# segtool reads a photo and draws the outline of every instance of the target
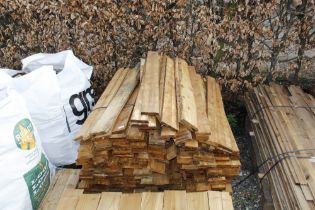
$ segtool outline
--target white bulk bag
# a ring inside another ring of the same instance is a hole
[[[30,56],[22,60],[23,67],[22,70],[26,72],[31,72],[42,66],[48,65],[52,65],[54,70],[57,72],[57,76],[61,91],[61,96],[68,121],[69,127],[70,132],[77,132],[86,119],[94,104],[94,93],[90,83],[90,79],[92,74],[93,68],[83,62],[75,56],[71,50],[67,50],[54,54],[47,54],[41,53]]]
[[[11,86],[20,93],[23,97],[34,123],[37,128],[39,135],[42,140],[42,145],[50,162],[57,166],[70,164],[74,163],[77,157],[77,152],[79,143],[73,140],[73,134],[69,133],[66,116],[63,107],[63,103],[61,97],[61,91],[56,74],[52,66],[43,66],[23,76],[12,79]]]
[[[0,181],[0,208],[3,210],[26,210],[37,209],[40,203],[44,197],[48,189],[54,172],[49,163],[41,147],[39,136],[21,96],[14,90],[8,87],[4,84],[1,72],[0,73],[0,133],[1,137],[0,146],[0,172],[1,176]]]
[[[10,69],[4,68],[0,68],[0,71],[4,71],[5,72],[12,77],[17,77],[25,74],[25,72],[17,70]]]
[[[92,73],[92,67],[84,63],[76,57],[74,55],[72,51],[68,50],[54,54],[44,54],[42,53],[33,55],[22,60],[23,66],[23,71],[28,72],[35,72],[38,68],[46,66],[53,66],[53,70],[57,73],[57,79],[61,94],[60,94],[62,105],[62,110],[64,113],[65,118],[64,122],[51,124],[47,123],[35,123],[39,129],[41,137],[47,139],[45,142],[49,142],[49,146],[44,146],[47,153],[51,161],[56,165],[62,165],[74,163],[77,157],[78,142],[72,141],[86,119],[91,110],[94,105],[94,93],[89,80]],[[71,149],[67,146],[62,145],[63,141],[67,142],[71,142]],[[54,139],[48,138],[53,135],[57,136]],[[58,126],[62,126],[64,130],[58,129]],[[32,114],[33,111],[30,106],[30,111]],[[33,118],[37,122],[37,116]],[[41,130],[45,130],[45,132],[41,132]],[[55,156],[54,159],[50,157]],[[57,148],[59,148],[57,153]]]

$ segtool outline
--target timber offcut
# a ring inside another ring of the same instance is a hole
[[[85,122],[76,138],[80,143],[77,165],[82,165],[79,186],[89,192],[98,192],[114,189],[125,191],[132,191],[136,189],[141,189],[153,191],[168,190],[206,191],[211,190],[222,190],[231,191],[231,180],[240,173],[239,150],[225,114],[220,88],[214,78],[210,77],[204,78],[198,74],[193,66],[189,66],[185,60],[178,58],[173,58],[154,52],[148,52],[147,58],[142,60],[137,68],[123,68],[118,70],[99,99],[94,109]]]

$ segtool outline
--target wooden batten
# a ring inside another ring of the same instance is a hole
[[[160,57],[158,53],[149,51],[148,54],[145,65],[145,73],[143,76],[143,83],[139,89],[143,89],[143,93],[144,94],[140,95],[142,103],[141,106],[141,114],[153,115],[158,116],[160,113],[160,89],[159,84],[160,86]]]
[[[113,98],[105,111],[104,111],[99,119],[93,127],[92,131],[90,132],[95,133],[108,133],[111,129],[114,123],[122,109],[126,103],[130,95],[133,91],[138,83],[139,77],[139,71],[135,69],[130,69],[125,79],[118,90],[116,94]]]

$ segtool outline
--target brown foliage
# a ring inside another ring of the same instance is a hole
[[[314,1],[286,1],[282,0],[260,1],[217,1],[177,1],[169,0],[143,1],[135,0],[131,1],[119,0],[114,1],[70,0],[50,0],[38,1],[34,0],[14,1],[5,0],[0,3],[0,63],[2,67],[19,68],[21,58],[40,52],[56,52],[71,48],[76,55],[95,68],[95,85],[98,94],[102,91],[107,82],[119,67],[136,65],[140,57],[145,57],[147,50],[157,50],[172,56],[179,56],[196,66],[199,72],[217,77],[226,89],[237,92],[264,81],[281,80],[298,82],[300,78],[314,79],[314,58],[308,56],[306,52],[311,49],[315,48],[314,27]]]

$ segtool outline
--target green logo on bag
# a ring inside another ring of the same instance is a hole
[[[41,154],[41,159],[37,165],[25,174],[24,175],[24,179],[27,185],[29,191],[30,199],[32,204],[33,210],[39,209],[38,208],[46,193],[49,187],[50,183],[50,172],[48,160],[46,158],[44,154]]]
[[[17,144],[18,148],[22,149],[23,150],[29,150],[33,149],[36,145],[36,142],[34,134],[34,129],[32,124],[30,120],[26,118],[21,120],[16,124],[16,125],[13,132],[16,144]]]

